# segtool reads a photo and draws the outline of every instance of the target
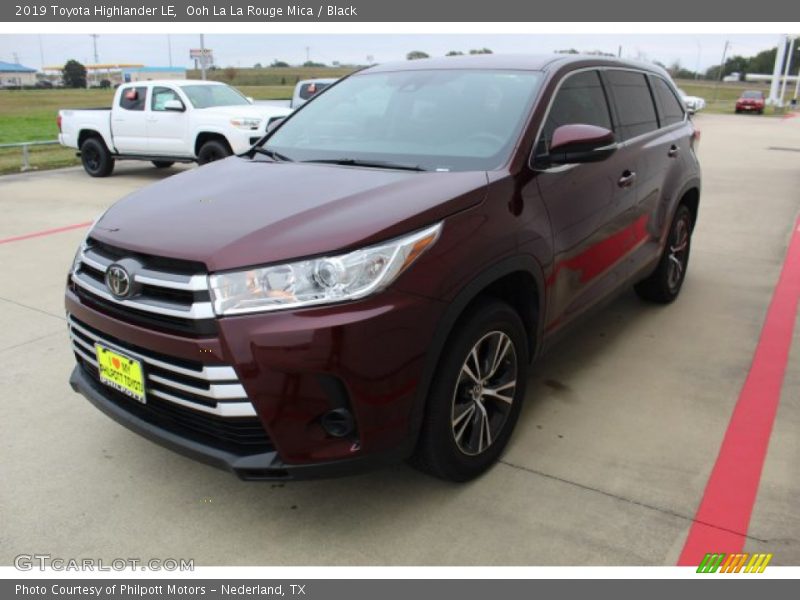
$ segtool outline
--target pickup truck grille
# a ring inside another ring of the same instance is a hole
[[[204,265],[200,263],[153,256],[123,250],[89,238],[79,257],[79,261],[71,277],[75,292],[84,303],[117,319],[162,331],[197,337],[214,335],[217,331]],[[130,258],[142,267],[133,275],[138,292],[132,297],[120,299],[112,295],[105,282],[106,273],[111,264]]]
[[[105,396],[126,410],[149,422],[187,437],[213,442],[215,446],[235,450],[239,448],[251,451],[257,448],[266,451],[272,449],[272,445],[232,367],[223,365],[208,366],[201,363],[174,358],[128,344],[102,333],[71,315],[67,315],[68,327],[74,353],[78,362],[97,384]],[[100,383],[95,348],[97,342],[123,353],[142,362],[145,374],[147,402],[142,404]]]

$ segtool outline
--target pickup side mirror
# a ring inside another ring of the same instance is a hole
[[[584,124],[569,124],[557,127],[553,133],[548,155],[548,162],[552,164],[567,164],[597,162],[605,160],[614,153],[617,149],[613,132],[601,127]]]
[[[266,132],[268,133],[274,130],[285,118],[286,117],[278,117],[280,118],[275,118],[268,122],[267,129],[266,127]]]
[[[185,111],[185,107],[181,101],[176,99],[171,99],[173,100],[168,100],[164,103],[163,108],[166,111],[183,112]]]

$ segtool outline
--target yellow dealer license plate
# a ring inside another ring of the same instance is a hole
[[[101,382],[142,403],[146,403],[144,384],[144,374],[141,362],[97,343],[95,347]]]

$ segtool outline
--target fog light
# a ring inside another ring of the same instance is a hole
[[[321,425],[326,432],[333,437],[341,438],[350,435],[355,430],[355,425],[353,417],[349,410],[345,408],[338,408],[325,413],[321,418]]]

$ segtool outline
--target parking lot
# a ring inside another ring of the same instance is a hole
[[[601,311],[534,367],[522,416],[502,462],[482,478],[464,485],[446,484],[401,465],[346,479],[280,483],[243,483],[231,475],[174,454],[122,428],[69,389],[67,380],[74,363],[67,336],[61,297],[67,271],[87,223],[120,196],[188,166],[157,171],[147,163],[120,163],[110,179],[91,179],[78,168],[0,177],[0,446],[3,456],[0,496],[0,564],[9,565],[18,553],[46,553],[62,557],[194,558],[196,565],[668,565],[678,560],[750,366],[800,208],[800,120],[702,114],[697,117],[704,182],[688,277],[677,303],[664,307],[642,304],[631,291]],[[796,327],[775,423],[748,531],[744,551],[774,552],[773,564],[800,564],[800,328]]]

